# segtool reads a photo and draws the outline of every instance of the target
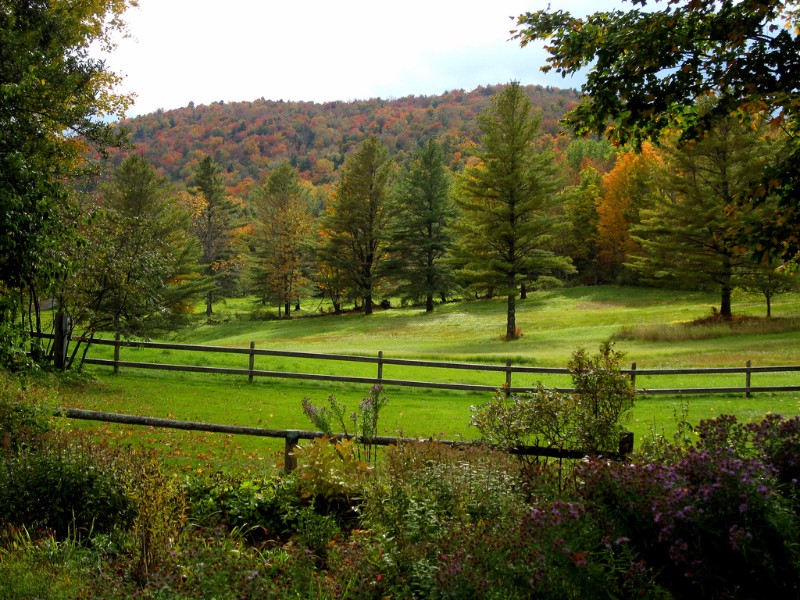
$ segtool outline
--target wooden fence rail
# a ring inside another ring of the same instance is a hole
[[[312,439],[325,436],[324,432],[300,430],[279,430],[189,421],[184,421],[124,414],[69,408],[57,408],[54,413],[68,418],[131,425],[137,425],[193,431],[255,436],[284,439],[284,470],[289,473],[298,466],[294,453],[299,441]],[[385,446],[409,443],[434,442],[457,447],[465,447],[482,444],[478,442],[473,442],[379,436],[364,438],[360,436],[340,434],[334,437],[341,439],[352,439],[359,443]],[[587,453],[581,450],[535,446],[520,446],[510,449],[510,453],[520,455],[575,459],[582,459]],[[618,459],[632,452],[634,444],[633,432],[625,432],[620,437],[618,453],[606,458]]]
[[[259,349],[251,342],[249,348],[244,348],[98,339],[91,339],[90,344],[113,347],[113,359],[85,358],[85,364],[111,367],[116,374],[121,367],[128,368],[247,376],[250,383],[257,377],[295,379],[353,383],[368,385],[401,386],[485,392],[493,393],[499,388],[511,393],[523,393],[532,390],[531,386],[513,386],[513,374],[532,374],[569,375],[569,369],[562,368],[515,365],[509,360],[504,365],[475,363],[446,362],[385,357],[382,351],[376,356],[365,356]],[[634,362],[629,369],[622,369],[636,386],[638,377],[647,376],[703,375],[722,374],[743,376],[743,385],[730,387],[637,388],[638,394],[659,395],[742,393],[749,397],[754,392],[799,392],[800,385],[756,386],[752,384],[752,375],[760,373],[800,373],[800,366],[753,366],[749,359],[743,367],[639,369]],[[248,358],[248,367],[234,368],[148,362],[125,361],[120,358],[122,348],[140,348],[186,352],[219,353],[242,355]],[[283,357],[307,360],[340,361],[376,364],[376,377],[349,376],[255,369],[255,358],[259,356]],[[400,366],[502,373],[504,378],[493,385],[395,379],[384,377],[385,366]],[[42,338],[54,339],[52,334],[41,334]],[[570,392],[571,388],[553,388],[559,391]]]

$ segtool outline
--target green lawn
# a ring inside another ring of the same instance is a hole
[[[366,317],[359,314],[330,315],[286,320],[256,321],[248,317],[257,304],[245,298],[218,305],[213,324],[198,316],[195,325],[162,337],[158,341],[248,348],[251,340],[260,348],[374,356],[381,350],[386,357],[501,363],[510,358],[515,364],[564,367],[577,346],[593,352],[603,340],[622,336],[615,346],[640,368],[730,366],[800,364],[800,294],[784,294],[775,300],[772,312],[779,331],[769,331],[763,321],[731,328],[702,330],[684,324],[708,315],[717,298],[710,294],[605,286],[563,289],[532,294],[528,300],[518,302],[517,320],[525,337],[512,342],[503,341],[505,305],[502,299],[447,303],[429,315],[417,308],[394,308]],[[353,410],[368,390],[358,385],[262,378],[249,386],[246,377],[125,370],[115,377],[108,369],[88,368],[99,379],[96,384],[65,388],[63,402],[75,407],[161,417],[274,428],[312,429],[299,404],[305,396],[321,404],[331,392]],[[386,389],[390,401],[380,425],[381,434],[452,439],[476,435],[469,425],[470,407],[488,401],[490,394],[397,387]],[[281,448],[280,442],[241,436],[158,431],[132,426],[103,426],[106,434],[161,445],[186,466],[196,467],[222,455],[225,462],[263,464],[273,462],[272,455]],[[800,415],[800,394],[769,393],[746,399],[741,395],[685,397],[689,421],[730,413],[748,419],[771,412]],[[674,414],[681,412],[681,399],[656,396],[639,398],[630,426],[638,440],[653,430],[671,432],[675,426]],[[320,372],[374,377],[376,365],[346,362],[310,364],[289,358],[257,357],[256,369]],[[247,368],[247,355],[199,354],[186,358],[176,351],[123,349],[122,360],[177,362]],[[503,373],[474,373],[467,371],[421,372],[415,368],[385,366],[385,378],[462,381],[502,385]],[[743,376],[718,376],[636,379],[639,387],[743,386]],[[738,315],[762,316],[765,308],[759,296],[736,296],[733,308]],[[756,375],[752,385],[798,384],[799,375]],[[111,349],[95,346],[90,355],[108,356]],[[564,378],[542,378],[547,385],[566,385]],[[536,383],[518,376],[515,385]]]

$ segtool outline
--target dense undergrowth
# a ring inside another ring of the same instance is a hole
[[[0,597],[17,598],[587,598],[591,597],[686,598],[799,597],[800,420],[771,416],[747,425],[730,416],[702,422],[689,437],[683,429],[673,441],[653,434],[637,453],[622,461],[598,458],[571,461],[539,458],[523,460],[488,447],[453,448],[433,442],[408,444],[390,449],[375,466],[350,441],[319,440],[302,444],[295,473],[281,476],[256,472],[173,472],[156,453],[98,442],[79,430],[64,428],[50,412],[50,393],[3,378],[0,411]],[[492,412],[502,427],[519,412]],[[596,387],[608,373],[586,384]]]

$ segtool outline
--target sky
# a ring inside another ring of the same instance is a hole
[[[139,0],[139,7],[130,9],[125,15],[130,35],[106,58],[107,66],[125,78],[118,91],[137,94],[128,116],[187,106],[190,101],[198,105],[219,101],[232,102],[258,99],[325,102],[440,94],[453,89],[471,90],[479,86],[512,82],[580,89],[581,77],[563,79],[560,75],[540,73],[547,54],[531,45],[523,49],[511,37],[516,15],[547,8],[547,0],[404,0],[400,2],[368,0]],[[560,0],[555,7],[581,15],[622,5],[620,0]]]

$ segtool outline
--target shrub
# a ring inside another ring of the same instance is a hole
[[[537,393],[507,396],[500,390],[492,401],[479,407],[473,407],[472,425],[478,428],[486,442],[507,449],[526,445],[580,450],[589,455],[618,454],[622,423],[634,405],[635,391],[629,379],[621,373],[619,364],[623,355],[615,351],[610,343],[602,344],[598,354],[589,357],[582,349],[575,352],[569,365],[574,387],[574,393],[565,394],[539,386]]]
[[[230,474],[216,472],[208,475],[195,475],[186,479],[185,486],[188,497],[190,519],[196,525],[206,528],[223,527],[228,531],[242,531],[248,539],[257,540],[287,536],[293,531],[301,503],[297,477],[256,477],[244,473]]]
[[[660,583],[678,597],[796,597],[799,571],[796,551],[797,519],[776,492],[772,469],[757,460],[738,457],[728,449],[718,447],[713,450],[691,448],[674,464],[617,464],[592,461],[581,467],[582,492],[610,539],[624,538],[648,568],[658,572]]]
[[[112,531],[115,527],[129,525],[135,513],[134,503],[125,493],[124,484],[128,476],[122,460],[111,450],[103,446],[93,448],[67,441],[63,443],[54,443],[51,448],[25,449],[4,459],[0,468],[0,521],[30,528],[40,527],[53,530],[59,540],[68,536]]]
[[[17,383],[4,378],[0,378],[0,456],[10,456],[24,449],[38,446],[43,438],[53,427],[53,420],[51,412],[39,402],[35,395],[19,387]]]

